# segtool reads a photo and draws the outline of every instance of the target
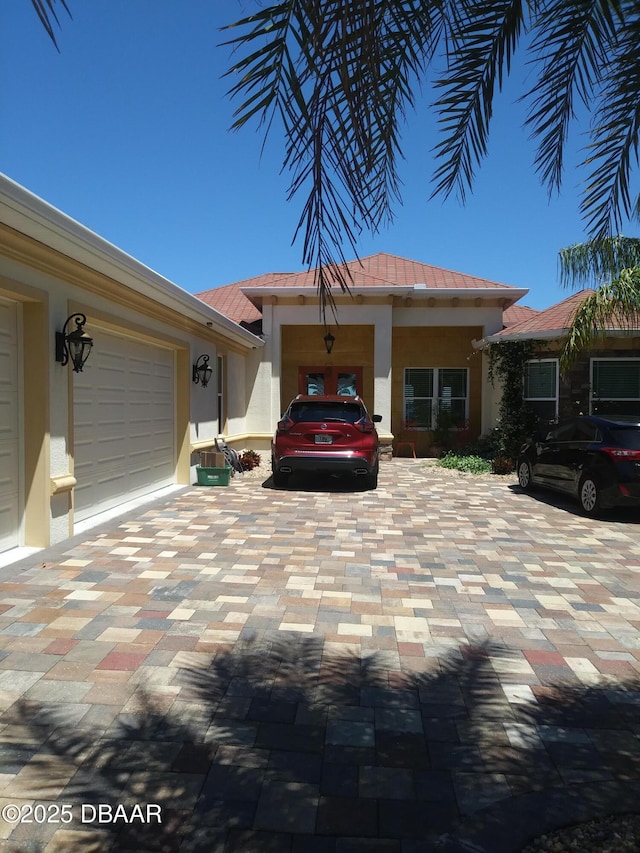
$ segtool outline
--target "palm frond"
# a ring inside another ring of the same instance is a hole
[[[633,217],[637,209],[637,201],[632,201],[629,183],[632,166],[637,166],[640,139],[640,8],[637,3],[625,4],[625,18],[617,28],[617,40],[610,52],[605,68],[602,94],[595,115],[587,163],[593,165],[589,183],[585,190],[581,210],[587,220],[589,233],[595,237],[605,237],[622,227],[622,216]]]
[[[560,365],[563,372],[573,363],[580,353],[589,348],[610,329],[637,333],[640,329],[640,265],[629,269],[622,270],[618,278],[608,284],[601,287],[583,301],[574,316],[561,353]]]
[[[559,255],[559,268],[561,283],[566,287],[598,286],[608,284],[619,276],[624,269],[636,267],[640,267],[640,239],[618,235],[616,237],[595,239],[563,249]]]
[[[255,118],[269,129],[276,115],[282,123],[287,143],[283,166],[292,176],[288,198],[303,192],[307,194],[295,235],[303,235],[303,260],[317,270],[326,265],[331,273],[316,272],[322,305],[329,303],[329,279],[348,289],[348,272],[335,272],[345,263],[342,246],[348,243],[356,255],[356,239],[363,226],[375,231],[391,216],[393,203],[400,197],[396,162],[401,155],[398,128],[413,104],[413,90],[437,41],[441,18],[431,5],[400,0],[355,0],[347,5],[341,0],[282,0],[233,25],[238,32],[228,44],[246,53],[227,73],[237,79],[229,93],[242,101],[235,112],[234,129]]]
[[[55,47],[59,50],[54,30],[54,23],[60,27],[60,22],[56,12],[56,3],[60,4],[71,18],[71,13],[67,5],[66,0],[31,0],[32,5],[46,31],[53,43]]]
[[[531,51],[540,70],[539,78],[534,87],[523,97],[532,101],[526,125],[532,127],[532,137],[540,137],[536,161],[537,170],[550,192],[559,189],[563,172],[563,156],[569,125],[574,116],[574,98],[576,94],[586,107],[591,102],[610,48],[615,39],[615,31],[618,19],[609,0],[575,0],[571,2],[550,4],[536,19]]]
[[[263,4],[257,13],[226,28],[238,58],[228,73],[234,80],[230,93],[238,103],[232,126],[237,129],[254,120],[268,133],[274,121],[281,123],[286,141],[283,168],[291,174],[289,200],[302,195],[304,202],[295,235],[303,240],[303,258],[312,266],[343,267],[345,244],[355,252],[357,237],[363,227],[375,231],[393,216],[393,206],[401,199],[397,161],[401,158],[400,129],[414,103],[413,95],[437,55],[444,53],[447,66],[434,82],[439,95],[434,105],[443,135],[435,150],[434,194],[448,196],[454,189],[464,203],[477,167],[486,154],[494,101],[519,45],[531,51],[531,64],[539,70],[536,87],[525,95],[531,104],[526,126],[539,141],[535,166],[551,193],[561,185],[566,139],[579,102],[594,118],[586,164],[592,171],[581,205],[592,236],[601,240],[620,230],[623,216],[640,217],[640,197],[632,198],[629,181],[637,162],[640,132],[640,6],[636,0],[349,0],[277,0]],[[318,273],[318,287],[324,295],[329,277]],[[348,272],[336,276],[342,289],[348,288]]]
[[[445,137],[434,149],[440,164],[434,174],[435,188],[431,197],[442,193],[446,198],[455,188],[462,202],[473,182],[475,167],[487,153],[487,141],[496,85],[501,89],[504,76],[509,73],[511,61],[525,22],[525,7],[522,0],[466,0],[462,3],[454,4],[448,23],[447,34],[449,62],[446,72],[434,84],[444,92],[433,105],[440,114],[439,122]]]

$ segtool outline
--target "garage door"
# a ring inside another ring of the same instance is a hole
[[[81,521],[133,499],[146,495],[175,482],[175,452],[174,351],[93,328],[94,346],[82,373],[74,374],[74,471],[77,482],[75,490],[75,521]]]
[[[20,493],[19,484],[20,458],[19,433],[17,318],[17,304],[0,299],[0,552],[18,546]]]

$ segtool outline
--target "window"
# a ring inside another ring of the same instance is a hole
[[[540,421],[551,421],[557,418],[558,359],[539,359],[530,361],[525,365],[524,384],[524,399]]]
[[[610,359],[592,359],[591,363],[592,375],[591,387],[592,385],[591,413],[607,415],[640,415],[640,359]]]
[[[404,372],[404,426],[414,429],[432,430],[437,427],[438,412],[443,410],[449,413],[455,427],[463,428],[468,418],[468,370],[464,368],[406,368]]]
[[[325,391],[325,378],[324,373],[315,372],[305,374],[305,388],[303,393],[307,395],[324,395]]]
[[[567,423],[561,424],[558,428],[553,431],[553,441],[560,442],[570,442],[576,440],[577,435],[576,428],[576,422],[572,420]]]
[[[320,403],[300,402],[293,402],[290,408],[290,416],[294,423],[309,423],[340,421],[354,424],[364,417],[365,413],[362,406],[358,402],[350,403],[330,402],[324,401]]]
[[[601,435],[596,425],[587,421],[576,421],[576,433],[574,439],[576,441],[592,443],[601,440]]]
[[[618,426],[609,430],[611,436],[622,448],[636,450],[640,450],[640,428],[630,425],[628,427]]]
[[[559,425],[548,434],[545,440],[548,442],[584,442],[591,443],[601,440],[601,435],[596,425],[586,421],[575,420],[571,420]]]

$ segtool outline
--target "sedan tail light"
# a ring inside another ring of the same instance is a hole
[[[602,451],[612,458],[615,461],[636,461],[640,462],[640,450],[634,449],[628,449],[613,447],[603,447]]]

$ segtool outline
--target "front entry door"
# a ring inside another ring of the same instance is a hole
[[[309,395],[317,395],[336,394],[346,396],[362,395],[362,367],[327,366],[321,367],[306,366],[299,368],[299,393]]]

